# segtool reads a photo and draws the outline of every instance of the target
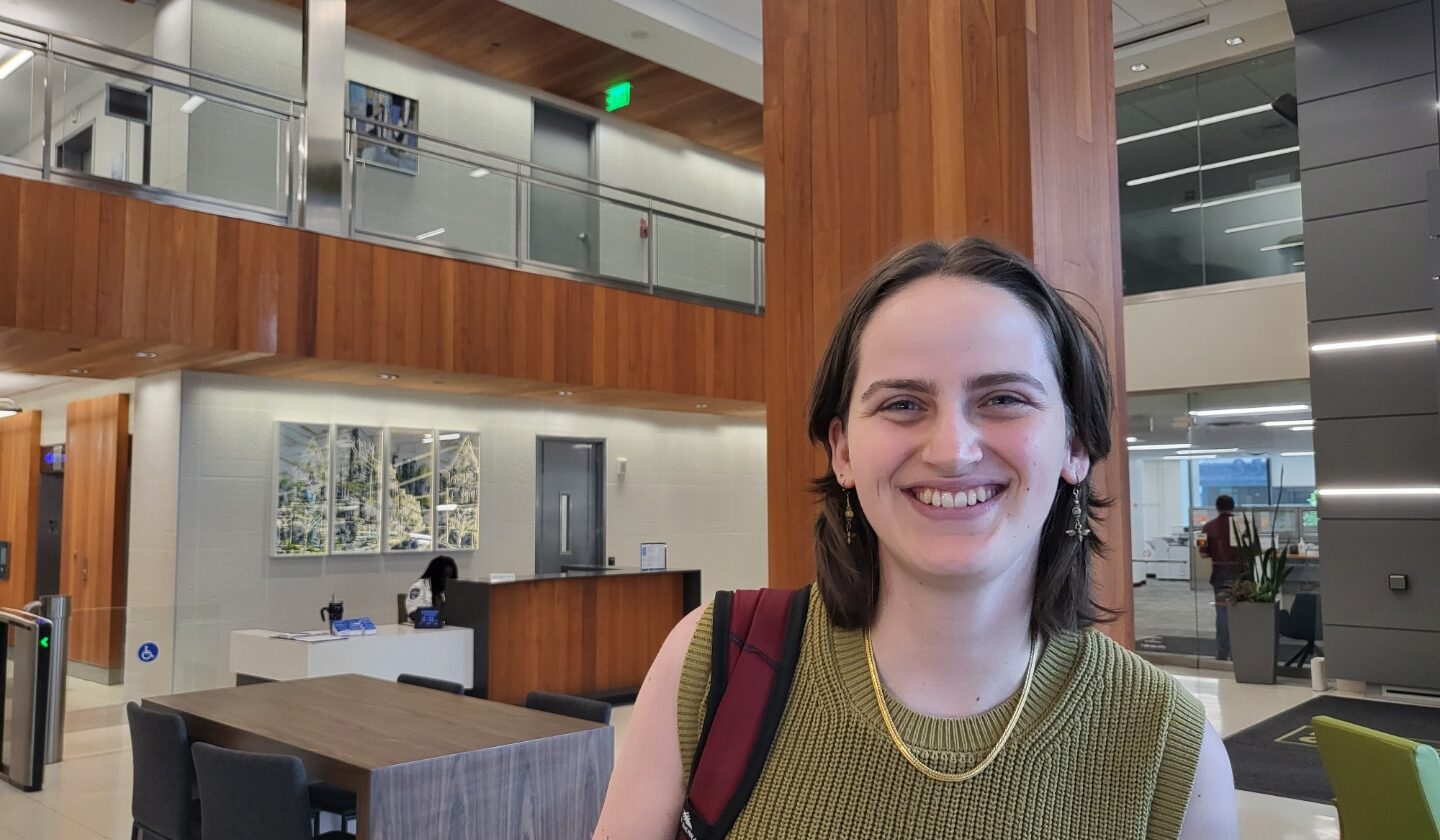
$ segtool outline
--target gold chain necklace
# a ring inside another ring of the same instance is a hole
[[[925,764],[913,753],[900,736],[887,707],[875,660],[870,633],[868,629],[863,632],[869,673],[877,704],[889,736],[903,757],[916,769],[930,779],[943,782],[963,782],[980,774],[994,761],[1011,736],[1019,721],[1027,702],[1040,652],[1040,641],[1038,637],[1032,644],[1031,651],[1017,706],[1001,735],[985,758],[975,767],[963,773],[954,774],[937,771]]]

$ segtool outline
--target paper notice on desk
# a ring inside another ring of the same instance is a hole
[[[292,633],[288,634],[284,633],[276,634],[270,638],[274,638],[310,643],[344,640],[345,636],[337,635],[326,632],[308,632],[304,633]]]

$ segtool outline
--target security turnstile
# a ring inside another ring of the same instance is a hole
[[[51,662],[49,683],[45,759],[45,764],[54,764],[63,759],[64,726],[66,707],[66,692],[68,629],[70,613],[70,595],[50,594],[24,605],[24,610],[49,620],[51,624],[50,657]]]
[[[52,630],[50,621],[44,617],[16,609],[0,607],[0,633],[5,641],[4,678],[0,683],[0,707],[4,710],[0,723],[0,777],[26,791],[40,790],[43,781],[48,710],[49,706]]]

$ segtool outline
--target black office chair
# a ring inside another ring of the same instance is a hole
[[[198,742],[192,748],[201,793],[202,827],[201,840],[310,840],[314,835],[309,789],[303,764],[298,757],[241,752]],[[354,835],[338,831],[318,835],[318,840],[354,840]]]
[[[464,686],[456,682],[414,674],[402,673],[397,678],[397,682],[441,691],[453,694],[460,695],[464,693]]]
[[[194,797],[195,774],[185,723],[178,714],[144,709],[137,703],[129,702],[127,711],[132,747],[133,782],[132,787],[132,840],[197,840],[201,837],[199,801]]]
[[[535,691],[527,694],[525,704],[527,708],[591,721],[604,724],[610,724],[612,708],[611,704],[602,701],[576,696],[549,692]]]
[[[1324,653],[1316,643],[1323,640],[1323,627],[1319,594],[1311,592],[1296,593],[1290,608],[1280,610],[1277,621],[1277,628],[1280,636],[1306,642],[1305,646],[1286,662],[1286,667],[1305,666],[1311,656]]]

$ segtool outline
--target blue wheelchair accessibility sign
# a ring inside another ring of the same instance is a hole
[[[138,659],[142,662],[148,663],[153,661],[159,656],[159,647],[153,642],[146,642],[140,646],[137,652]]]

